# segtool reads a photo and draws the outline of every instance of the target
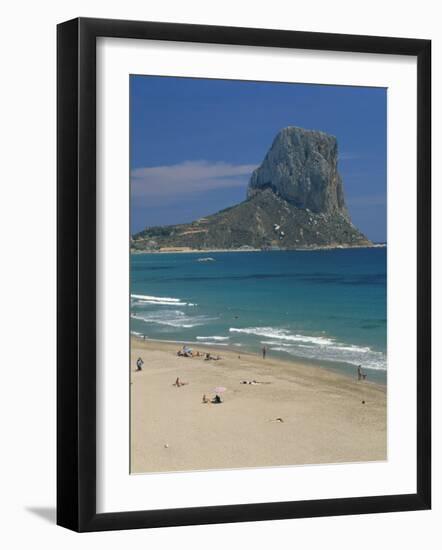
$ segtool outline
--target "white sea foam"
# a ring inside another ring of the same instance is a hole
[[[310,346],[302,345],[284,346],[278,343],[269,347],[269,351],[280,351],[295,356],[314,360],[331,361],[341,363],[347,363],[355,366],[360,365],[367,369],[380,370],[386,370],[386,357],[384,353],[365,348],[361,348],[357,346]]]
[[[259,336],[269,338],[273,338],[279,340],[295,342],[308,342],[319,345],[330,345],[335,341],[329,338],[318,336],[309,336],[291,333],[285,329],[277,329],[270,327],[234,328],[234,327],[229,329],[229,331],[235,333],[241,333]]]
[[[335,346],[330,346],[329,350],[330,349],[340,351],[347,351],[359,353],[364,354],[364,353],[368,353],[372,351],[369,347],[362,347],[354,345],[349,346],[345,345],[339,345]]]
[[[163,297],[144,295],[135,294],[131,294],[131,298],[136,304],[143,305],[148,304],[157,305],[180,306],[194,306],[197,304],[184,302],[181,299],[168,297]]]
[[[217,336],[197,336],[196,339],[199,340],[203,341],[208,340],[222,341],[229,340],[229,337]]]
[[[204,316],[191,316],[187,315],[181,310],[159,310],[151,312],[146,312],[138,315],[137,319],[141,320],[147,323],[149,323],[167,326],[179,328],[191,328],[199,326],[202,326],[215,319]]]
[[[174,303],[175,302],[180,302],[181,300],[177,298],[164,297],[160,297],[145,295],[131,294],[131,298],[144,301],[144,300],[153,301],[161,301]]]
[[[342,343],[331,337],[304,335],[296,333],[292,333],[286,329],[267,327],[259,327],[237,328],[232,327],[228,330],[232,333],[237,333],[246,334],[254,336],[264,337],[266,340],[260,340],[260,343],[269,346],[269,351],[277,351],[287,353],[294,356],[312,359],[337,362],[343,362],[355,365],[363,364],[363,368],[378,370],[386,370],[386,357],[385,353],[373,350],[369,347],[365,346],[349,345],[346,343]]]
[[[216,342],[203,341],[199,341],[198,344],[202,345],[223,346],[227,346],[230,344],[226,343]]]
[[[141,305],[147,304],[158,305],[165,305],[177,307],[178,306],[186,306],[190,304],[188,304],[184,302],[176,302],[171,303],[171,302],[155,300],[156,301],[145,300],[141,300],[137,303]]]

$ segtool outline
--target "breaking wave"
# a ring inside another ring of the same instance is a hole
[[[196,304],[191,303],[187,302],[183,302],[181,299],[168,297],[163,297],[144,295],[135,294],[131,294],[131,299],[133,304],[138,305],[143,305],[148,304],[157,305],[180,306],[195,306]]]
[[[233,333],[242,333],[281,340],[297,342],[308,342],[320,345],[329,345],[334,342],[332,339],[318,336],[308,336],[290,333],[288,330],[282,329],[275,329],[271,327],[253,327],[251,328],[229,328],[229,331]]]
[[[307,359],[348,363],[356,366],[361,364],[364,368],[376,370],[386,370],[386,354],[372,349],[367,346],[358,346],[340,342],[331,337],[315,336],[293,333],[285,329],[278,329],[270,327],[260,327],[238,328],[233,327],[228,330],[232,333],[238,333],[261,337],[260,344],[267,345],[269,350],[281,352],[294,356]]]
[[[229,340],[229,337],[217,336],[197,336],[196,339],[202,341],[224,341]]]
[[[204,325],[215,319],[202,315],[190,316],[185,314],[182,310],[160,310],[162,311],[144,312],[137,315],[136,319],[149,323],[179,328],[191,328]]]

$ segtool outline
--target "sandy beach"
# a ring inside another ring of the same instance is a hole
[[[193,346],[193,350],[222,356],[218,361],[205,361],[203,357],[177,357],[176,352],[183,345],[132,337],[131,348],[131,469],[132,473],[178,471],[349,462],[386,460],[386,387],[369,382],[350,378],[319,367],[282,361],[269,356],[264,360],[260,356],[215,346]],[[212,398],[216,386],[226,387],[221,404],[202,403],[202,395]],[[136,361],[139,356],[144,360],[143,370],[136,373]],[[178,387],[173,385],[177,378],[188,384]],[[241,384],[245,380],[256,380],[258,384]]]

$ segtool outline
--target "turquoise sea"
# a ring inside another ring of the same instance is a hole
[[[386,351],[387,329],[386,296],[386,248],[364,248],[309,251],[291,251],[161,254],[131,254],[131,333],[153,338],[197,343],[200,348],[207,345],[259,352],[265,344],[269,354],[286,359],[302,359],[305,363],[318,364],[354,376],[359,363],[366,370],[369,380],[385,383],[387,370]],[[213,260],[199,261],[210,256]]]

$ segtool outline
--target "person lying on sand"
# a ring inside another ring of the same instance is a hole
[[[178,376],[174,384],[173,385],[173,386],[180,387],[186,385],[188,385],[188,382],[180,381],[180,380]]]
[[[258,384],[269,384],[272,382],[265,382],[254,380],[241,380],[240,383],[241,384],[257,385]]]
[[[206,353],[204,361],[214,360],[216,361],[221,359],[220,355],[214,356],[209,353]]]
[[[177,355],[177,356],[182,357],[192,357],[193,355],[192,349],[187,346],[184,345],[181,350],[178,350]]]
[[[206,404],[210,402],[205,393],[202,398],[202,403]]]

